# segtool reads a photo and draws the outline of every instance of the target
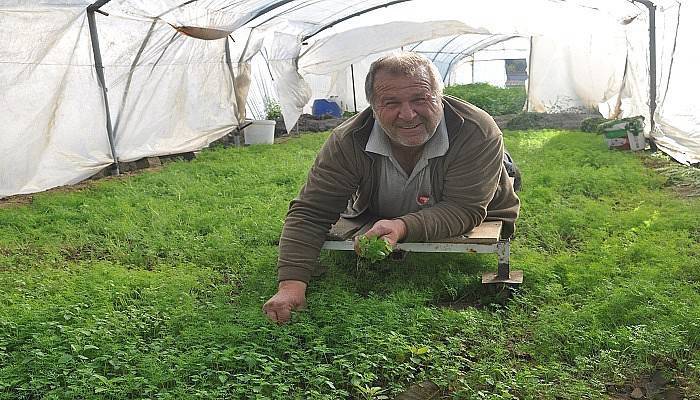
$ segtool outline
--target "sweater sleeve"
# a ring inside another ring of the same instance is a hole
[[[309,281],[313,267],[316,263],[322,246],[331,225],[337,221],[341,212],[346,209],[348,200],[357,189],[361,181],[355,159],[357,155],[350,135],[339,135],[335,133],[325,143],[317,157],[299,194],[290,204],[280,239],[278,265],[278,281],[289,280]]]
[[[487,209],[497,190],[503,166],[503,142],[501,133],[491,118],[491,123],[481,124],[467,123],[451,143],[445,163],[444,186],[441,200],[434,206],[400,217],[407,227],[407,235],[403,241],[422,241],[437,240],[460,235],[468,232],[483,222],[487,214]]]

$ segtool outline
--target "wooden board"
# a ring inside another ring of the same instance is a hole
[[[499,241],[502,228],[502,221],[485,221],[480,225],[473,229],[473,230],[462,236],[444,239],[433,242],[442,243],[455,243],[478,244],[494,244]]]
[[[431,242],[436,243],[453,243],[476,244],[494,244],[499,241],[502,228],[502,221],[485,221],[471,231],[464,235],[457,237],[443,239]],[[345,229],[342,233],[336,232],[332,232],[332,234],[328,235],[327,240],[332,241],[339,241],[348,240],[353,233],[360,233],[367,230],[372,225],[368,224],[359,224],[352,229]]]

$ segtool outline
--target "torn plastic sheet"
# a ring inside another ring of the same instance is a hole
[[[268,62],[271,74],[274,81],[274,86],[278,96],[285,124],[290,130],[296,123],[303,110],[304,105],[310,100],[312,91],[297,70],[297,58],[301,49],[301,45],[297,37],[293,35],[288,35],[281,33],[276,33]]]
[[[231,34],[234,30],[226,30],[210,28],[205,28],[190,26],[176,26],[175,29],[179,32],[188,36],[199,39],[206,40],[216,40],[220,39],[225,38]]]

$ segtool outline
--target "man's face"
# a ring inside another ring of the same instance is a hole
[[[413,147],[422,146],[433,136],[442,116],[442,107],[441,100],[433,95],[430,79],[427,71],[422,71],[414,76],[402,75],[395,75],[382,70],[376,73],[374,84],[374,102],[373,109],[378,122],[393,143],[406,147]]]

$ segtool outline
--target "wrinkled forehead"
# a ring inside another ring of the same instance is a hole
[[[423,66],[414,66],[410,68],[403,66],[387,66],[377,70],[374,79],[375,82],[388,79],[396,79],[423,80],[431,84],[430,73],[427,67]]]
[[[418,95],[428,95],[433,93],[432,83],[428,73],[424,71],[416,71],[416,73],[407,74],[405,73],[394,73],[390,71],[381,70],[376,73],[374,84],[374,89],[375,95],[379,98],[387,96]]]

